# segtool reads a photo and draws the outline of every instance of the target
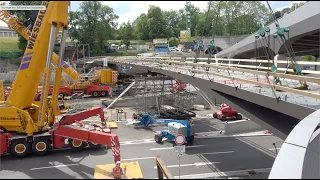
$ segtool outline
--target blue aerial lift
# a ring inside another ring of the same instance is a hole
[[[154,138],[157,143],[161,143],[163,138],[166,138],[170,140],[174,140],[177,135],[180,134],[184,135],[188,143],[192,143],[194,139],[195,131],[194,124],[192,120],[183,120],[169,119],[165,119],[157,118],[157,116],[153,116],[149,114],[143,114],[143,115],[139,117],[139,123],[135,123],[134,125],[138,125],[149,126],[150,124],[163,125],[168,125],[168,129],[163,130],[155,134]]]

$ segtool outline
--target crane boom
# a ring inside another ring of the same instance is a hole
[[[100,126],[100,131],[86,128],[81,125],[74,125],[87,118],[99,114],[102,123],[105,123],[103,110],[101,107],[89,109],[62,117],[59,122],[55,122],[58,110],[58,98],[62,69],[62,60],[68,23],[68,7],[71,1],[43,1],[42,4],[46,9],[39,12],[25,51],[24,56],[17,74],[13,88],[8,98],[4,103],[0,101],[0,155],[9,153],[14,156],[23,157],[27,156],[31,152],[42,156],[51,150],[65,147],[67,139],[70,148],[81,148],[85,146],[75,146],[75,141],[89,143],[89,146],[96,148],[102,145],[111,146],[115,162],[120,161],[120,146],[118,136],[111,133],[110,129]],[[60,52],[57,66],[52,99],[48,98],[48,90],[50,83],[50,77],[52,68],[52,55],[56,38],[58,33],[62,27],[62,44],[59,51]],[[37,87],[43,74],[44,84],[40,103],[33,103],[33,98],[37,91]]]
[[[43,73],[46,63],[47,62],[42,59],[47,56],[47,51],[49,43],[49,39],[44,37],[50,37],[50,26],[46,25],[50,19],[59,17],[58,12],[51,12],[58,7],[53,7],[49,8],[47,6],[51,4],[47,1],[43,1],[42,4],[48,8],[46,10],[40,10],[37,17],[31,34],[18,72],[11,92],[5,104],[21,108],[26,108],[31,105]],[[66,24],[68,23],[67,20],[68,15],[65,16],[67,17],[63,17]],[[44,16],[47,12],[52,16]],[[57,36],[58,31],[54,32]],[[21,99],[25,99],[22,102]]]
[[[1,20],[7,24],[8,24],[9,27],[17,32],[27,40],[28,40],[31,35],[31,33],[29,29],[28,29],[7,11],[3,10],[1,10],[0,13],[0,20]],[[80,74],[74,69],[63,61],[62,62],[62,70],[74,81],[80,77]],[[52,60],[52,61],[54,65],[58,65],[58,61],[59,57],[56,53],[53,53]]]

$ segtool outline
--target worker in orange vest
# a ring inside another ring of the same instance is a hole
[[[122,162],[118,161],[117,160],[116,165],[113,169],[112,173],[115,179],[121,179],[121,175],[123,175],[124,174],[122,168],[120,167],[121,163]]]

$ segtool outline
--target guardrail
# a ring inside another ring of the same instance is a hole
[[[256,59],[258,60],[252,59],[237,59],[217,58],[204,58],[176,57],[141,57],[140,60],[146,59],[150,59],[173,60],[187,61],[198,62],[205,62],[209,64],[213,63],[220,66],[239,67],[246,68],[259,70],[261,69],[265,70],[267,69],[271,69],[271,67],[267,67],[261,66],[263,62],[264,63],[272,63],[272,60],[262,60]],[[320,66],[320,62],[300,61],[295,61],[300,65],[316,65]],[[273,59],[274,63],[275,61],[275,66],[278,66],[278,64],[290,64],[290,61]],[[303,73],[314,74],[320,74],[320,71],[308,70],[302,70]],[[277,68],[279,72],[280,71],[284,71],[293,72],[293,70],[289,68]],[[243,65],[239,64],[242,62],[257,63],[259,63],[259,65]],[[235,65],[234,62],[238,62]]]
[[[247,69],[231,67],[212,64],[202,63],[196,63],[184,61],[185,62],[170,60],[162,60],[169,58],[157,57],[151,57],[139,59],[135,58],[135,60],[130,58],[123,58],[119,59],[119,58],[113,59],[117,62],[124,62],[128,60],[132,62],[147,62],[160,63],[159,67],[163,66],[180,65],[174,68],[181,70],[188,71],[192,73],[197,73],[217,76],[232,80],[232,81],[236,80],[253,84],[263,87],[270,88],[274,91],[277,90],[288,92],[318,99],[320,99],[320,94],[312,92],[309,92],[292,88],[274,84],[271,84],[269,77],[277,77],[285,79],[289,79],[294,80],[320,84],[320,78],[308,77],[294,75],[277,73],[270,72],[264,71],[259,71]],[[237,71],[245,73],[249,73],[255,75],[261,75],[266,78],[268,83],[260,82],[257,77],[257,81],[250,80],[242,78],[234,77],[231,75],[229,71]],[[216,73],[210,70],[210,68],[223,69],[227,71],[229,75],[224,75],[221,73]],[[199,69],[195,69],[195,67],[199,68],[203,68],[203,70]]]

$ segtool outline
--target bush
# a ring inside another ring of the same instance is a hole
[[[147,51],[147,50],[143,48],[138,52],[141,53],[146,53]]]
[[[303,56],[301,57],[302,61],[306,61],[315,62],[316,61],[316,57],[315,57],[311,55],[306,55],[308,56]]]
[[[177,45],[179,45],[179,41],[175,38],[173,37],[169,39],[169,47],[179,46]]]

